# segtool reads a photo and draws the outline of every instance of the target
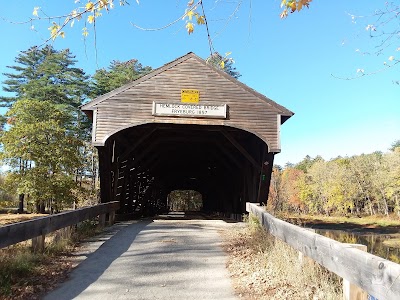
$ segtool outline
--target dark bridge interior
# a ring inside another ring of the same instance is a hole
[[[260,138],[249,132],[231,127],[211,125],[192,125],[158,124],[154,123],[131,127],[118,132],[108,138],[104,147],[98,147],[100,163],[101,185],[101,196],[102,202],[116,200],[121,202],[120,214],[131,216],[153,215],[167,210],[167,197],[170,192],[176,190],[194,190],[200,192],[203,198],[203,212],[213,212],[234,213],[239,214],[245,212],[245,202],[267,202],[271,170],[273,163],[273,153],[268,153],[268,147]]]

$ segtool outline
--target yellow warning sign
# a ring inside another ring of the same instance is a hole
[[[199,97],[200,93],[199,90],[187,89],[182,89],[181,92],[181,102],[184,103],[199,103]]]

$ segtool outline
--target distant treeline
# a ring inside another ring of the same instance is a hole
[[[268,208],[275,213],[280,211],[329,215],[334,214],[355,214],[359,215],[366,214],[370,215],[395,213],[400,216],[400,141],[396,141],[388,153],[377,152],[349,157],[340,157],[327,161],[320,157],[312,158],[307,156],[298,164],[288,164],[283,168],[279,166],[274,166],[271,182],[268,204]]]

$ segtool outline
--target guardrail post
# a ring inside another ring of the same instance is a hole
[[[347,280],[343,278],[343,299],[346,300],[366,300],[368,299],[368,295],[366,291],[362,290],[361,288],[356,285],[352,284]],[[345,244],[347,245],[353,248],[354,248],[367,252],[367,247],[366,245],[358,244]]]
[[[298,254],[298,258],[301,265],[307,264],[306,263],[311,265],[315,263],[315,261],[311,258],[310,258],[299,251]],[[315,229],[309,228],[303,228],[306,230],[315,233],[316,231]]]
[[[71,237],[72,233],[72,226],[68,226],[62,229],[62,234],[63,238],[67,239]]]
[[[32,243],[32,248],[33,252],[37,253],[38,252],[44,252],[45,246],[45,234],[43,234],[41,235],[31,239]]]
[[[116,215],[115,211],[113,211],[109,213],[108,218],[108,225],[110,226],[114,224],[115,222],[115,215]]]
[[[98,227],[103,228],[101,227],[105,227],[106,218],[106,214],[102,214],[100,215],[99,216],[99,222]]]
[[[55,242],[58,242],[63,239],[69,239],[71,236],[72,230],[72,226],[68,226],[63,228],[62,228],[56,231],[54,239]]]

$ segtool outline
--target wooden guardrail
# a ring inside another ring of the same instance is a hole
[[[113,224],[115,217],[115,212],[119,207],[120,205],[118,201],[103,203],[98,205],[60,213],[48,216],[21,222],[0,227],[0,248],[6,247],[20,242],[38,237],[42,237],[51,232],[70,226],[74,225],[85,220],[100,216],[100,222],[105,224],[105,215],[110,214],[109,222]]]
[[[358,286],[374,297],[380,299],[396,300],[400,299],[400,265],[382,258],[354,248],[347,244],[341,243],[284,221],[276,218],[266,212],[264,208],[254,203],[246,203],[246,211],[257,216],[264,228],[272,235],[278,238],[326,268],[330,271],[347,280],[351,283]]]

